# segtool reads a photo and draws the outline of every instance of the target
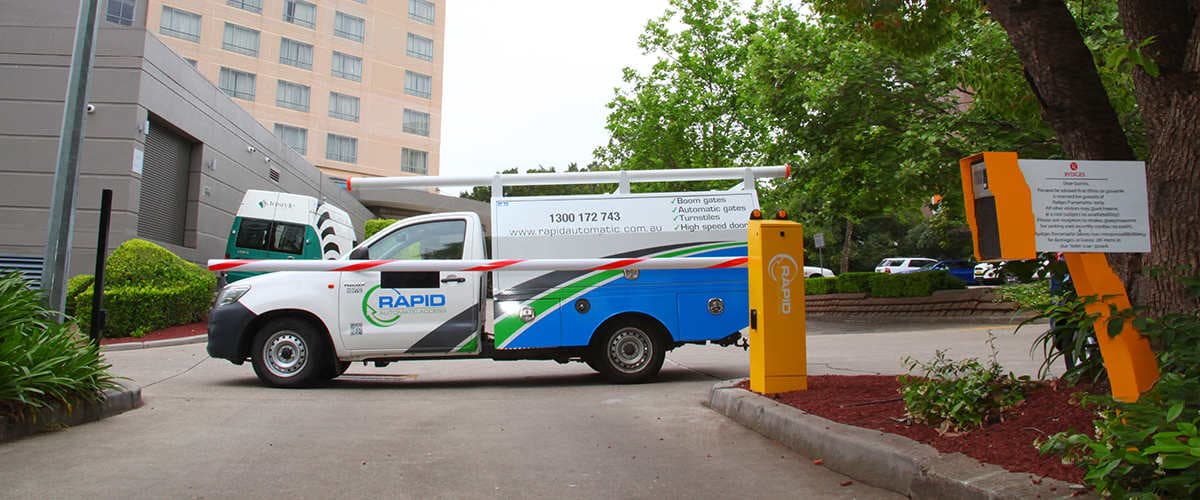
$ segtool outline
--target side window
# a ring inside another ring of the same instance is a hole
[[[461,259],[463,255],[466,222],[462,219],[424,223],[406,227],[393,232],[371,245],[368,258],[384,260],[420,260],[443,259]]]
[[[273,233],[272,250],[298,255],[303,253],[305,229],[302,225],[276,222]]]
[[[267,250],[271,225],[270,221],[258,219],[244,218],[241,223],[238,232],[235,245],[240,248],[263,250]]]

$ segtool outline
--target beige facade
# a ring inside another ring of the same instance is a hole
[[[273,131],[324,172],[335,177],[405,175],[411,173],[437,175],[440,138],[445,11],[444,0],[148,0],[145,27],[183,57],[194,62],[199,72],[227,93],[268,129]],[[293,128],[278,130],[277,125]]]

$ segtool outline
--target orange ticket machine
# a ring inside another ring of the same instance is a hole
[[[1089,194],[1093,190],[1082,182],[1077,162],[1070,162],[1066,182],[1054,172],[1043,176],[1029,164],[1024,172],[1015,152],[984,152],[960,159],[960,168],[966,216],[974,239],[975,256],[982,261],[1009,259],[1019,260],[1036,258],[1038,252],[1060,252],[1052,238],[1038,238],[1038,223],[1055,232],[1072,223],[1071,217],[1080,217],[1071,212],[1055,212],[1053,207],[1045,209],[1047,213],[1035,215],[1035,207],[1030,195],[1033,191],[1066,200],[1077,192]],[[1104,253],[1067,251],[1064,255],[1077,293],[1080,297],[1097,296],[1102,300],[1087,305],[1088,313],[1099,314],[1094,324],[1096,336],[1112,387],[1113,397],[1123,401],[1134,401],[1154,384],[1159,375],[1156,360],[1147,340],[1126,320],[1120,334],[1109,337],[1107,325],[1113,305],[1118,310],[1128,310],[1131,306],[1123,284],[1111,268]],[[1038,248],[1038,241],[1046,241],[1043,248]],[[1051,205],[1057,201],[1052,200],[1042,205]],[[1103,203],[1097,198],[1090,203]],[[1063,181],[1062,187],[1054,183]]]

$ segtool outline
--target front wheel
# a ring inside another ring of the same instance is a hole
[[[325,369],[329,364],[327,360],[328,352],[319,336],[319,332],[308,323],[298,318],[280,318],[267,323],[256,335],[251,359],[254,370],[259,379],[265,383],[277,387],[302,387],[311,385],[324,379]]]
[[[665,335],[639,321],[628,321],[615,324],[600,333],[599,342],[594,344],[589,355],[589,364],[609,380],[616,383],[637,383],[646,381],[654,377],[660,370],[665,359]]]

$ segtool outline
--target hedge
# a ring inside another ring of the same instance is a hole
[[[879,273],[867,272],[849,272],[841,275],[837,276],[836,289],[837,293],[870,293],[870,281],[872,277]]]
[[[805,281],[805,291],[806,295],[819,295],[832,293],[836,292],[837,281],[837,277],[822,277],[818,278],[807,278]]]
[[[94,281],[94,275],[83,274],[72,277],[68,280],[66,290],[65,313],[69,316],[74,316],[76,307],[76,297],[85,290],[90,289]]]
[[[365,222],[364,233],[364,240],[370,237],[385,228],[396,222],[396,219],[372,219]]]
[[[962,282],[945,271],[927,271],[923,272],[897,274],[883,273],[872,273],[869,284],[871,296],[883,298],[898,297],[917,297],[930,296],[935,290],[952,289],[960,289],[965,287]]]
[[[202,319],[211,306],[216,286],[216,276],[197,265],[186,261],[160,246],[144,240],[134,239],[125,242],[115,250],[108,260],[105,288],[104,309],[108,312],[103,334],[107,337],[139,336],[158,329],[195,322]],[[68,302],[74,302],[74,315],[82,331],[89,331],[93,288],[91,283],[83,290],[68,298]]]

